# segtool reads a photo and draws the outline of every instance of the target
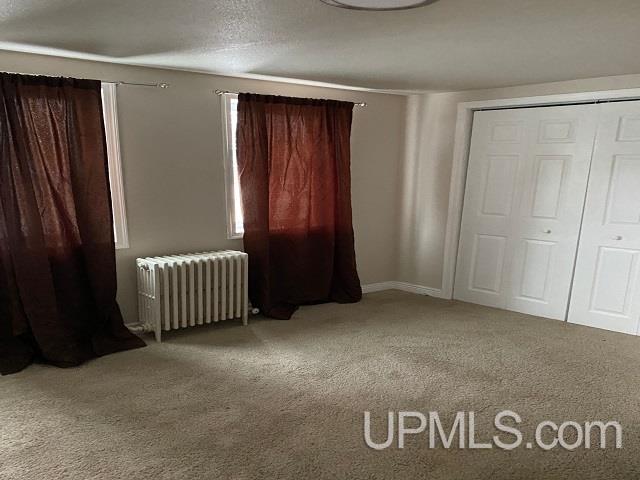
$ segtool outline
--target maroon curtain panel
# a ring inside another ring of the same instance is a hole
[[[350,143],[353,103],[337,101],[240,94],[238,104],[237,153],[244,220],[244,247],[249,256],[249,293],[252,305],[260,308],[263,313],[274,318],[289,319],[299,305],[327,302],[351,303],[361,300],[362,293],[356,267],[351,204]]]
[[[7,374],[21,370],[35,359],[63,367],[77,365],[91,358],[122,350],[143,346],[144,342],[130,333],[124,324],[116,299],[115,249],[100,87],[100,81],[27,76],[0,73],[0,373]]]

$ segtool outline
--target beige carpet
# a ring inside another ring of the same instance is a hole
[[[229,324],[174,333],[161,345],[150,342],[147,348],[98,359],[80,368],[62,370],[38,364],[19,374],[0,379],[0,478],[5,479],[365,479],[543,479],[640,478],[640,338],[613,333],[466,304],[395,292],[369,294],[357,305],[324,305],[302,308],[290,322],[255,319],[249,327]],[[506,408],[524,416],[521,427],[527,439],[541,420],[617,420],[623,425],[623,449],[560,450],[521,449],[511,450],[428,449],[425,433],[408,440],[403,451],[395,447],[382,451],[370,450],[363,441],[363,410],[374,413],[374,434],[382,441],[382,416],[389,410],[438,411],[445,424],[451,422],[455,411],[474,410],[478,415],[477,439],[484,442],[494,436],[493,415]]]

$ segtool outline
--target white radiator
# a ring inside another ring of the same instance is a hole
[[[157,342],[161,342],[161,332],[191,327],[231,319],[242,319],[244,326],[248,321],[248,254],[237,251],[224,250],[220,251],[141,258],[136,259],[137,268],[139,322],[146,331],[154,331]]]

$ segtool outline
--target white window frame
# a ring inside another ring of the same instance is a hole
[[[235,133],[236,126],[233,120],[235,116],[234,108],[237,109],[238,94],[223,94],[221,97],[223,144],[223,154],[225,177],[226,209],[227,213],[227,235],[229,239],[239,239],[243,237],[244,232],[242,218],[242,212],[239,180],[237,168],[237,164],[235,140]]]
[[[103,82],[101,86],[103,110],[103,117],[105,129],[108,163],[108,168],[111,196],[113,215],[115,245],[116,249],[124,249],[129,248],[129,243],[123,183],[119,137],[116,94],[117,86],[115,83],[109,83]]]

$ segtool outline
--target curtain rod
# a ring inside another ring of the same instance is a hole
[[[109,83],[118,85],[122,85],[143,86],[160,88],[165,89],[170,87],[170,84],[162,82],[156,83],[140,83],[121,81],[95,79],[79,78],[82,80],[97,80],[103,83]],[[38,74],[19,72],[13,72],[5,71],[4,73],[33,76],[41,76],[55,78],[74,78],[72,77],[64,77],[57,75]]]
[[[237,95],[240,93],[231,91],[217,89],[213,92],[218,96],[225,95]],[[354,106],[365,107],[367,106],[367,102],[354,102]]]

